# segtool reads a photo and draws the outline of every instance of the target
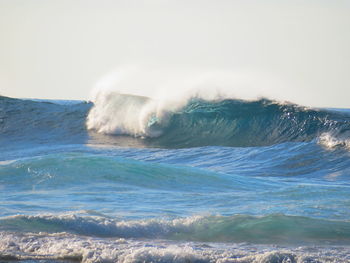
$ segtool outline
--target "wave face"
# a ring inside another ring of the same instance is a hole
[[[93,102],[23,100],[0,97],[0,261],[19,260],[26,262],[228,262],[270,263],[301,262],[350,262],[350,166],[349,135],[350,115],[348,109],[309,109],[291,104],[283,104],[265,99],[250,102],[230,99],[205,100],[197,97],[174,103],[157,101],[146,97],[110,93],[101,95]]]
[[[187,147],[211,145],[233,146],[237,147],[270,145],[284,142],[303,141],[309,141],[314,139],[325,132],[331,132],[338,135],[348,134],[350,130],[350,117],[339,114],[302,108],[294,105],[283,105],[267,100],[261,100],[253,102],[248,102],[233,100],[226,100],[215,102],[209,102],[195,99],[190,101],[181,111],[173,114],[169,121],[169,125],[164,128],[163,136],[158,139],[156,143],[167,146],[184,145]],[[163,125],[157,123],[154,125]]]

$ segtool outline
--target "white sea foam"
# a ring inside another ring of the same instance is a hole
[[[89,113],[87,120],[87,125],[88,129],[93,129],[100,133],[113,134],[119,135],[124,134],[136,136],[144,136],[155,137],[161,134],[161,130],[150,129],[148,123],[152,117],[159,119],[164,118],[163,111],[159,110],[160,104],[153,100],[147,97],[126,95],[115,92],[101,91],[95,95],[94,102],[94,106]]]
[[[91,262],[118,262],[122,263],[145,262],[179,262],[183,263],[192,262],[244,263],[277,263],[296,262],[300,263],[305,262],[336,262],[341,263],[349,262],[350,258],[349,247],[287,247],[263,246],[244,244],[232,244],[181,242],[175,242],[160,240],[111,239],[94,238],[63,233],[50,234],[44,233],[32,234],[34,233],[22,233],[0,232],[0,259],[9,258],[22,260],[29,259],[69,259],[86,263]]]
[[[318,139],[318,143],[323,146],[329,149],[332,149],[338,147],[342,147],[346,148],[350,150],[350,138],[348,137],[336,135],[332,133],[328,132],[321,134]]]

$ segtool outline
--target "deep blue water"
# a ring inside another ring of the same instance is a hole
[[[136,96],[112,94],[103,104],[87,102],[65,102],[24,100],[0,97],[0,258],[13,258],[27,260],[73,259],[88,262],[350,262],[350,110],[312,109],[290,104],[282,104],[265,99],[251,102],[227,99],[215,101],[192,99],[179,108],[158,112],[144,110],[150,99]]]

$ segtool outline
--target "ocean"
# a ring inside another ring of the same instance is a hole
[[[208,100],[197,97],[188,98],[179,105],[162,105],[150,98],[116,93],[101,94],[95,102],[17,99],[0,96],[0,262],[188,262],[293,263],[350,262],[350,110],[309,108],[289,103],[263,99],[252,101],[224,98]]]

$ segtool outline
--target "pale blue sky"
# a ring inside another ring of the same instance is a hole
[[[170,74],[175,71],[200,72],[204,74],[212,71],[235,75],[244,81],[226,83],[226,88],[231,86],[239,98],[241,90],[244,94],[261,95],[311,106],[336,107],[350,107],[350,1],[276,1],[238,0],[234,1],[156,0],[144,1],[80,0],[0,0],[0,94],[5,96],[62,99],[88,99],[90,91],[103,76],[117,68],[136,66],[147,69],[144,74],[153,69],[152,81],[136,76],[131,77],[139,92],[146,95],[157,77],[156,71],[161,69],[163,79],[181,83],[181,74]]]

